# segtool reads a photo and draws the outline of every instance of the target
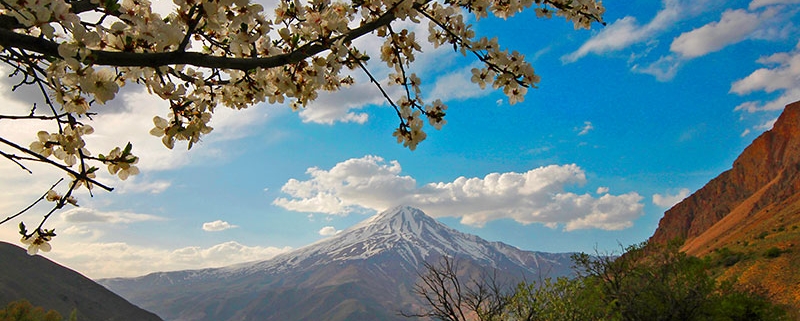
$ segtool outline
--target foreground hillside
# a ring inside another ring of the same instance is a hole
[[[49,310],[55,310],[63,316],[69,316],[73,310],[77,310],[77,319],[81,321],[85,320],[120,321],[134,320],[141,321],[161,321],[159,317],[132,304],[98,284],[78,273],[39,256],[29,256],[24,249],[11,244],[0,242],[0,306],[5,307],[8,303],[24,299],[29,301],[35,306],[41,306]]]
[[[720,279],[734,282],[737,286],[763,294],[778,303],[790,306],[794,311],[800,311],[800,216],[800,101],[787,106],[772,128],[753,141],[736,160],[731,169],[719,175],[702,188],[666,212],[650,241],[663,244],[675,238],[685,239],[683,250],[690,254],[706,257],[715,262]]]
[[[476,236],[462,233],[447,227],[415,208],[400,206],[378,214],[332,237],[266,261],[249,263],[216,269],[154,273],[142,277],[108,279],[98,281],[135,303],[156,313],[168,320],[206,320],[210,321],[241,320],[329,320],[407,320],[398,312],[418,310],[420,301],[412,291],[424,262],[436,262],[444,255],[455,258],[459,265],[459,273],[466,279],[479,276],[482,271],[497,271],[499,278],[510,281],[571,274],[570,254],[555,254],[524,251],[502,243],[486,241]]]

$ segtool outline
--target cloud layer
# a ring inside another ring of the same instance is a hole
[[[560,226],[567,230],[598,228],[608,230],[617,230],[631,227],[634,220],[643,214],[642,196],[635,192],[619,195],[603,194],[597,197],[587,194],[578,194],[566,191],[566,187],[586,184],[586,175],[578,165],[554,165],[533,169],[523,173],[491,173],[482,178],[472,178],[460,177],[451,182],[437,182],[419,186],[413,177],[400,175],[402,168],[397,161],[386,162],[382,157],[366,156],[340,162],[328,170],[313,167],[307,170],[308,180],[291,179],[280,189],[290,197],[274,199],[273,204],[293,211],[322,213],[334,215],[346,215],[351,212],[369,210],[380,211],[395,205],[403,204],[418,207],[435,217],[460,217],[463,224],[481,226],[490,221],[502,219],[512,219],[522,224],[541,223],[553,228]]]
[[[101,223],[124,224],[148,221],[160,221],[165,220],[164,218],[148,214],[142,214],[116,211],[104,212],[89,208],[83,207],[79,207],[62,212],[61,216],[64,221],[68,223]]]
[[[123,242],[62,243],[54,239],[54,251],[48,253],[47,257],[59,262],[69,262],[69,268],[85,273],[89,278],[122,277],[131,277],[138,276],[153,272],[220,267],[244,262],[270,259],[276,255],[289,251],[290,247],[280,248],[276,247],[246,246],[234,241],[230,241],[207,247],[194,246],[171,249],[131,245]]]

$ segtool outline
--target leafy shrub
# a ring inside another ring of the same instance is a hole
[[[767,258],[776,258],[780,256],[783,252],[782,250],[776,247],[771,247],[765,251],[764,256]]]

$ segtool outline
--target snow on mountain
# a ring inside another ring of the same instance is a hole
[[[569,253],[558,254],[524,251],[500,242],[490,242],[473,235],[459,232],[440,223],[418,209],[405,206],[398,206],[371,217],[333,236],[265,261],[250,262],[214,269],[153,273],[142,277],[108,279],[98,281],[131,301],[158,314],[166,320],[354,320],[372,319],[394,320],[398,309],[419,303],[411,290],[425,261],[434,263],[442,256],[453,257],[470,271],[494,270],[511,280],[534,279],[544,276],[559,276],[571,274]]]
[[[548,259],[533,252],[526,252],[501,242],[489,242],[474,235],[463,233],[442,224],[418,209],[407,206],[397,206],[369,218],[335,235],[294,251],[280,255],[270,260],[254,263],[246,263],[227,268],[228,272],[282,271],[298,269],[306,269],[316,266],[336,262],[354,260],[364,260],[389,251],[403,258],[403,264],[416,270],[424,261],[433,255],[437,256],[466,257],[483,263],[490,267],[496,268],[500,262],[507,261],[527,270],[538,267],[539,261]],[[537,266],[527,266],[532,262]]]

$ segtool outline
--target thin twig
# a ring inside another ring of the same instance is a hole
[[[2,221],[0,221],[0,225],[17,217],[31,209],[33,207],[47,196],[48,192],[54,188],[63,181],[63,177],[50,187],[51,188],[41,196],[35,201],[24,209],[17,213],[13,215],[8,217]]]

